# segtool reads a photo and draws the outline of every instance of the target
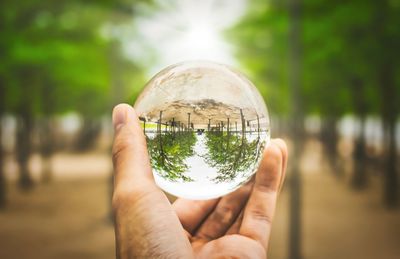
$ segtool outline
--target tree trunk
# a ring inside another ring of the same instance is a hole
[[[245,133],[246,129],[245,120],[242,109],[240,109],[241,120],[242,132],[242,138],[246,137],[245,136]]]
[[[175,138],[176,125],[175,118],[172,119],[173,131],[173,137]],[[160,110],[160,128],[161,126],[161,119],[162,113]]]
[[[52,180],[52,164],[51,157],[54,151],[54,141],[55,139],[53,135],[52,118],[51,116],[54,114],[57,101],[55,93],[54,85],[50,81],[45,79],[45,80],[42,84],[41,92],[42,100],[42,108],[44,115],[40,123],[39,128],[40,146],[40,150],[42,158],[42,173],[41,178],[42,182],[47,183]]]
[[[362,189],[366,187],[367,183],[367,179],[366,164],[367,160],[366,153],[365,127],[365,121],[366,119],[364,114],[360,118],[360,130],[359,134],[356,138],[355,143],[355,148],[353,154],[354,167],[353,172],[351,183],[352,187],[356,189]]]
[[[396,119],[389,119],[386,123],[385,127],[387,132],[386,149],[386,153],[385,164],[386,166],[385,170],[384,187],[384,202],[388,208],[393,208],[398,206],[398,202],[399,198],[398,189],[399,185],[398,173],[396,169],[397,146],[396,145]]]
[[[325,148],[325,153],[328,162],[334,175],[338,177],[343,176],[342,171],[338,164],[338,156],[337,145],[339,137],[336,127],[337,123],[337,117],[331,116],[325,118],[322,122],[322,126],[320,136]]]
[[[2,141],[3,117],[5,110],[6,88],[5,83],[6,81],[3,75],[0,75],[0,209],[5,208],[6,204],[6,194],[7,190],[6,181],[4,173],[4,155],[3,145]],[[0,45],[0,56],[6,60],[7,60],[6,54],[8,52],[6,47]],[[0,19],[0,31],[4,31],[6,25],[2,16]],[[0,8],[6,8],[6,3],[5,5],[4,1],[0,4]],[[3,42],[5,41],[0,41]]]
[[[293,142],[291,169],[289,182],[290,186],[290,199],[289,204],[290,208],[289,245],[289,259],[299,259],[302,257],[301,248],[301,201],[302,194],[301,190],[300,159],[303,123],[303,119],[300,90],[301,91],[301,39],[301,0],[290,0],[289,3],[289,86],[291,94],[291,99],[290,103],[292,104],[290,113],[291,119],[291,138]]]
[[[29,158],[31,154],[31,134],[33,126],[32,116],[28,110],[28,107],[23,107],[18,121],[17,136],[17,160],[19,164],[20,173],[19,176],[19,185],[22,190],[30,190],[33,186],[33,181],[30,175],[28,165]]]
[[[5,98],[5,88],[3,78],[0,78],[0,209],[4,208],[6,205],[6,181],[4,173],[4,153],[2,140],[3,140],[2,136],[3,122],[3,113],[5,109],[5,104],[4,106]]]
[[[385,52],[380,52],[376,63],[378,73],[379,87],[381,98],[381,115],[384,125],[385,138],[384,147],[385,153],[384,157],[385,161],[384,172],[384,193],[383,197],[384,203],[388,208],[393,208],[399,206],[399,199],[398,195],[399,183],[398,174],[396,164],[397,152],[395,130],[397,119],[400,110],[398,105],[400,101],[398,89],[396,89],[396,75],[395,68],[398,63],[397,56],[390,51],[394,47],[393,42],[393,33],[387,29],[391,18],[395,15],[392,10],[387,1],[377,1],[375,6],[376,10],[375,24],[376,28],[376,37],[380,45],[380,48],[386,50]]]
[[[189,130],[191,126],[191,122],[190,119],[191,113],[188,113],[188,126]]]
[[[356,115],[360,120],[360,131],[354,142],[355,144],[355,148],[353,154],[353,159],[354,165],[352,177],[351,182],[352,187],[356,189],[362,189],[366,187],[367,181],[366,163],[367,161],[366,149],[365,130],[365,123],[367,111],[367,106],[365,90],[365,85],[364,81],[360,78],[355,76],[351,80],[351,91],[353,102],[354,110]]]
[[[2,119],[3,119],[0,112],[0,210],[6,207],[6,181],[4,173],[4,168],[3,164],[4,160],[4,155],[2,139]],[[2,96],[2,93],[0,93],[0,96]],[[0,90],[1,92],[1,88]]]
[[[76,143],[76,149],[79,151],[85,151],[90,148],[94,145],[100,132],[101,128],[101,127],[100,123],[96,120],[87,116],[86,115],[83,119],[83,125],[78,136],[78,139]]]
[[[53,147],[53,141],[54,139],[52,133],[53,135],[51,124],[51,119],[49,118],[43,118],[43,119],[40,126],[40,139],[41,145],[42,167],[42,173],[41,178],[42,182],[47,183],[51,181],[52,179],[52,164],[51,157],[53,153],[54,148]]]
[[[399,182],[396,162],[397,158],[396,135],[397,110],[398,100],[396,100],[397,93],[394,81],[394,71],[391,64],[386,64],[381,69],[380,79],[381,83],[380,88],[382,92],[382,116],[384,121],[385,141],[385,152],[384,185],[384,202],[387,207],[392,208],[397,207],[399,199],[398,194]]]

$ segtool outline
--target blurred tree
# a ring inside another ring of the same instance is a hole
[[[227,36],[237,43],[239,57],[243,68],[252,79],[260,92],[263,96],[273,116],[278,115],[281,117],[287,117],[289,108],[288,93],[288,55],[287,51],[288,45],[287,37],[288,33],[288,14],[284,2],[272,1],[252,1],[247,12],[248,13],[234,28],[227,32]]]
[[[85,146],[100,127],[94,122],[101,115],[108,111],[115,101],[110,98],[113,86],[110,79],[111,70],[108,56],[110,43],[116,40],[109,37],[104,37],[101,30],[106,22],[115,23],[126,21],[133,16],[133,2],[124,0],[114,1],[103,0],[95,1],[74,0],[70,1],[46,1],[30,0],[19,3],[12,1],[2,1],[0,5],[0,22],[2,26],[0,43],[2,47],[2,65],[0,71],[0,77],[4,83],[6,104],[4,111],[18,115],[17,155],[20,166],[20,185],[27,189],[32,183],[27,166],[27,162],[32,149],[31,138],[35,119],[40,118],[41,152],[45,160],[52,155],[54,141],[51,131],[51,120],[54,115],[72,110],[78,111],[83,116],[84,128],[80,144]],[[132,79],[132,75],[127,78],[126,73],[137,75],[141,72],[137,69],[128,71],[132,65],[120,70],[117,76],[121,77],[127,89],[127,81]],[[49,166],[44,166],[44,179],[50,179]],[[116,58],[124,59],[120,51],[114,50]],[[127,60],[124,64],[130,64]],[[126,89],[120,91],[126,93]]]
[[[341,67],[339,64],[341,41],[335,36],[336,28],[336,21],[332,19],[332,4],[325,1],[307,1],[303,3],[303,13],[302,24],[303,32],[302,36],[303,48],[303,67],[302,80],[304,88],[305,112],[317,114],[321,119],[322,122],[320,135],[324,145],[328,161],[336,175],[340,175],[338,166],[337,155],[337,149],[338,133],[336,127],[337,122],[342,115],[350,110],[349,92],[344,79],[336,74]]]
[[[399,106],[400,100],[400,52],[399,48],[400,44],[400,27],[397,25],[400,24],[400,1],[395,1],[385,0],[377,2],[373,1],[374,13],[374,26],[372,27],[376,37],[377,43],[375,46],[373,54],[377,68],[378,87],[381,99],[381,106],[380,113],[383,120],[385,134],[384,135],[385,159],[384,190],[384,202],[389,207],[395,207],[399,205],[399,196],[398,192],[399,186],[399,179],[397,166],[398,150],[396,143],[396,126],[397,120],[400,110]]]
[[[310,85],[308,92],[314,96],[305,96],[306,100],[312,100],[314,107],[323,117],[323,125],[322,129],[323,141],[327,150],[327,155],[332,165],[336,165],[336,142],[337,138],[336,121],[345,113],[353,112],[360,121],[360,131],[355,140],[355,151],[353,155],[355,165],[352,180],[352,186],[360,188],[366,185],[365,163],[366,159],[365,122],[367,114],[373,112],[375,100],[369,97],[368,93],[372,91],[373,82],[365,78],[372,78],[373,72],[369,55],[371,42],[371,36],[369,32],[371,25],[371,5],[364,1],[353,1],[346,3],[339,3],[323,1],[310,1],[305,4],[304,25],[305,66],[305,77],[304,84]],[[332,166],[335,171],[341,170],[336,166]]]
[[[290,122],[291,132],[290,136],[293,142],[292,161],[292,167],[290,171],[290,219],[289,242],[289,258],[298,259],[302,258],[301,239],[301,226],[302,184],[300,170],[300,159],[301,149],[304,143],[303,123],[304,117],[304,110],[303,105],[304,101],[301,94],[302,86],[301,72],[302,74],[303,52],[302,35],[303,31],[302,27],[303,17],[303,1],[299,0],[291,0],[288,2],[289,22],[289,31],[288,36],[289,46],[288,50],[289,56],[289,63],[288,70],[289,74],[290,104]]]
[[[397,107],[399,102],[399,83],[395,76],[395,72],[399,65],[399,61],[395,57],[399,56],[400,30],[394,24],[399,22],[398,14],[400,5],[394,1],[367,1],[357,0],[346,3],[337,4],[329,6],[329,10],[323,14],[334,26],[330,36],[338,42],[339,50],[335,55],[327,58],[327,60],[336,60],[338,68],[330,68],[332,78],[336,76],[345,80],[343,86],[348,87],[351,98],[351,111],[360,121],[360,130],[355,140],[355,148],[353,155],[355,165],[352,180],[352,185],[357,188],[364,187],[367,181],[367,163],[365,127],[365,122],[367,115],[380,113],[384,123],[385,137],[384,145],[386,154],[385,169],[383,167],[385,187],[385,203],[390,206],[397,203],[398,175],[396,171],[396,163],[397,151],[395,135],[395,127],[399,111]],[[319,6],[327,5],[325,1],[321,1]],[[379,94],[382,98],[379,109]]]
[[[4,80],[0,75],[0,209],[4,208],[6,204],[6,182],[4,170],[4,159],[3,140],[3,116],[5,107],[5,93]],[[0,44],[0,54],[2,49]],[[1,29],[1,23],[0,25],[0,31]],[[1,53],[0,56],[2,56]]]
[[[380,113],[383,120],[386,134],[384,144],[386,152],[386,158],[384,171],[385,193],[385,201],[387,205],[397,203],[398,175],[395,164],[396,152],[395,127],[398,115],[399,91],[399,84],[394,75],[398,62],[394,57],[399,56],[398,50],[400,31],[392,25],[398,23],[399,4],[394,1],[385,1],[381,2],[356,0],[346,3],[330,3],[326,1],[316,0],[305,4],[310,25],[308,30],[306,26],[305,32],[317,36],[319,45],[311,46],[306,36],[304,45],[312,47],[305,57],[311,57],[316,53],[321,53],[315,50],[330,44],[332,52],[322,56],[317,65],[306,69],[320,75],[328,74],[325,86],[336,81],[336,88],[340,90],[335,93],[328,90],[331,99],[317,105],[322,109],[333,105],[333,111],[339,111],[339,116],[345,112],[352,112],[360,122],[359,131],[355,139],[355,146],[353,154],[354,168],[351,182],[353,187],[358,188],[366,187],[367,179],[367,163],[365,125],[367,115]],[[313,28],[321,27],[324,31],[313,32]],[[303,81],[307,83],[312,82],[313,76]],[[330,112],[325,111],[321,114],[329,117]],[[383,98],[379,109],[379,94]],[[312,87],[314,92],[319,87]],[[323,84],[318,83],[320,90]],[[321,94],[318,98],[325,95]],[[324,68],[325,64],[329,65]]]
[[[373,61],[370,56],[373,37],[369,29],[373,25],[372,20],[372,13],[373,9],[371,2],[358,0],[341,5],[335,7],[335,15],[332,19],[337,21],[337,34],[336,38],[342,39],[341,55],[339,55],[341,61],[340,66],[342,69],[337,72],[345,79],[350,91],[352,106],[352,111],[359,120],[360,124],[358,136],[355,139],[355,148],[353,154],[354,166],[352,178],[352,186],[358,189],[365,187],[367,182],[367,169],[366,165],[367,159],[366,148],[365,123],[367,115],[376,112],[376,102],[375,98],[369,98],[368,93],[372,91],[374,97],[377,91],[374,73]]]
[[[4,173],[4,160],[3,139],[3,116],[5,112],[6,91],[5,84],[5,67],[3,62],[0,62],[0,209],[5,207],[6,203],[6,185],[5,181],[6,181]],[[0,58],[4,58],[8,54],[5,50],[5,44],[4,39],[0,38]],[[4,30],[4,23],[1,22],[1,16],[0,18],[0,32]],[[4,7],[0,2],[0,8]]]
[[[299,28],[303,32],[299,35],[303,50],[301,80],[299,98],[303,100],[302,108],[305,114],[318,114],[322,120],[321,134],[328,160],[337,173],[342,169],[337,167],[337,144],[338,136],[336,125],[338,119],[348,112],[354,114],[360,123],[359,131],[354,140],[355,148],[353,153],[354,167],[351,182],[353,187],[362,188],[367,184],[367,151],[365,128],[366,116],[379,113],[384,122],[386,159],[384,172],[385,192],[385,200],[387,204],[397,203],[398,177],[396,166],[397,150],[395,136],[395,128],[399,110],[399,85],[398,70],[399,42],[398,15],[400,5],[398,1],[365,1],[359,0],[343,3],[321,0],[313,0],[302,3],[303,14]],[[275,113],[285,118],[290,106],[288,100],[292,100],[289,96],[289,89],[288,73],[293,57],[289,56],[290,48],[294,44],[289,32],[290,12],[290,1],[252,1],[247,15],[229,34],[238,44],[238,54],[244,66],[248,69],[271,109],[272,117]],[[377,96],[382,96],[380,104]]]

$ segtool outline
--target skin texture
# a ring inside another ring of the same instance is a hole
[[[113,148],[114,180],[114,191],[112,203],[115,220],[116,254],[118,258],[266,258],[271,227],[278,194],[283,182],[286,169],[287,157],[287,150],[286,145],[281,139],[273,139],[265,150],[262,162],[255,176],[251,181],[234,192],[218,199],[199,201],[178,199],[171,205],[164,193],[156,185],[153,178],[144,135],[139,123],[136,113],[132,107],[126,104],[120,104],[114,108],[113,117],[115,136]]]

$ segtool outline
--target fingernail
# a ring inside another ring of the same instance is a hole
[[[113,112],[112,119],[114,128],[116,128],[120,125],[125,124],[126,120],[126,111],[125,107],[121,105],[117,105],[113,110]]]

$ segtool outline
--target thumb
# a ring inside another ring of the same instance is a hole
[[[137,189],[138,191],[149,188],[151,186],[155,186],[154,180],[152,174],[150,162],[147,150],[146,141],[143,131],[139,123],[138,117],[134,109],[129,104],[118,104],[113,111],[113,122],[115,133],[112,152],[113,156],[114,174],[114,187],[115,191],[131,192]]]
[[[176,258],[188,258],[191,252],[190,244],[184,234],[184,230],[165,195],[155,184],[152,174],[145,138],[136,113],[132,107],[126,104],[120,104],[113,109],[113,121],[115,132],[113,148],[114,180],[114,190],[112,203],[114,216],[117,258],[147,258],[155,254],[174,254]]]

